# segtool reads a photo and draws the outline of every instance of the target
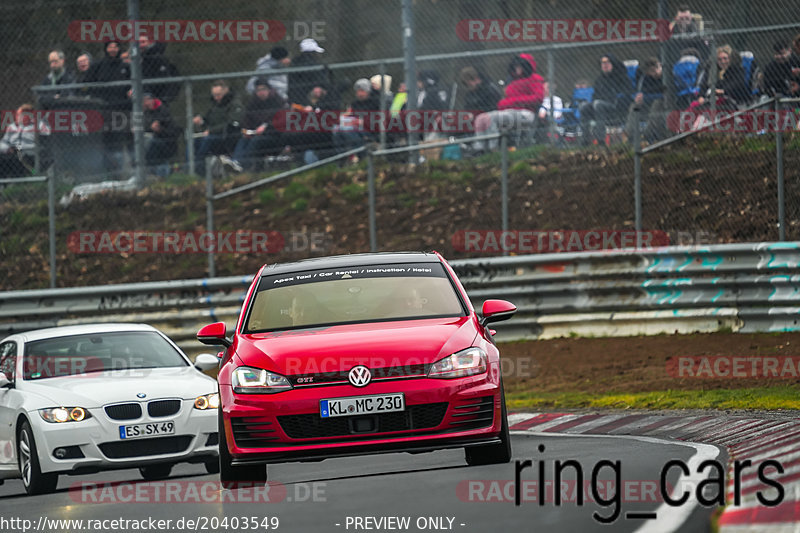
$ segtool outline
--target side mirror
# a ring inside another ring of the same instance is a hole
[[[7,377],[4,373],[0,372],[0,389],[5,388],[11,388],[13,385],[13,383],[9,381]]]
[[[197,336],[198,341],[204,344],[214,346],[223,345],[221,346],[229,347],[232,345],[232,341],[226,337],[226,324],[223,322],[216,323],[205,326],[198,331]]]
[[[482,317],[480,321],[481,326],[486,326],[487,324],[506,320],[513,316],[517,309],[512,303],[504,300],[486,300],[482,307]]]
[[[194,361],[194,365],[198,370],[203,371],[210,370],[218,367],[220,359],[216,356],[212,354],[207,353],[203,353],[196,356]]]

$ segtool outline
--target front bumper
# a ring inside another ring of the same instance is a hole
[[[180,410],[172,416],[151,417],[145,408],[140,418],[129,420],[112,420],[102,407],[90,409],[91,417],[80,422],[54,423],[45,422],[36,411],[27,413],[34,432],[41,469],[45,473],[82,473],[123,468],[130,468],[159,463],[198,462],[218,456],[217,410],[212,409],[201,411],[193,407],[194,400],[182,400]],[[173,422],[176,427],[173,435],[136,439],[120,439],[120,425]],[[76,457],[60,459],[54,456],[56,448],[68,448],[71,453],[77,449],[82,457]]]
[[[320,460],[333,457],[390,452],[424,452],[440,449],[497,443],[501,430],[501,386],[484,375],[448,380],[426,378],[375,382],[363,388],[342,385],[299,388],[273,395],[234,394],[230,386],[220,386],[223,417],[228,447],[234,465],[246,464]],[[320,400],[344,397],[387,394],[400,392],[405,395],[405,412],[324,418],[320,418]],[[356,419],[368,420],[356,424]]]

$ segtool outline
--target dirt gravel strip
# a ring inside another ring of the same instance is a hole
[[[749,461],[756,466],[767,460],[777,461],[784,470],[781,474],[772,469],[767,471],[769,478],[781,484],[785,492],[782,502],[775,506],[761,504],[757,496],[760,490],[764,497],[775,500],[777,491],[762,484],[755,467],[742,472],[740,489],[741,503],[734,505],[734,485],[729,465],[727,507],[719,519],[719,533],[757,532],[776,533],[800,531],[800,413],[723,413],[695,412],[685,413],[672,411],[667,412],[609,413],[588,412],[574,413],[512,413],[509,417],[511,431],[527,430],[531,432],[590,435],[632,435],[710,444],[725,447],[728,451],[731,463]]]

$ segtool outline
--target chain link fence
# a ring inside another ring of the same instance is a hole
[[[743,1],[623,3],[401,0],[376,3],[359,0],[272,2],[268,7],[236,0],[227,3],[141,0],[9,1],[0,6],[4,62],[10,75],[0,80],[4,138],[1,177],[54,174],[57,275],[60,285],[165,279],[242,273],[266,262],[334,253],[407,249],[436,249],[451,257],[584,250],[625,245],[618,232],[641,230],[658,245],[799,239],[797,102],[751,110],[739,128],[722,115],[779,96],[800,96],[799,5],[770,1],[753,6]],[[45,183],[8,184],[0,192],[0,211],[9,275],[3,289],[42,287],[47,284],[47,225],[35,232],[48,201]],[[208,197],[364,146],[367,152],[413,143],[423,150],[374,156],[374,215],[370,212],[369,159],[363,151],[206,205]],[[505,132],[508,145],[501,157],[499,139],[471,142],[469,136]],[[203,250],[210,237],[224,249],[210,265]],[[655,144],[709,125],[714,126],[660,146]],[[205,156],[219,156],[208,169]]]

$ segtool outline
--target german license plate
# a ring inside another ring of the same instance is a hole
[[[403,393],[396,393],[392,394],[376,395],[327,399],[320,400],[320,414],[323,418],[344,416],[403,411],[405,408],[404,397]]]
[[[175,434],[175,427],[174,422],[169,422],[153,423],[119,426],[120,439],[130,439],[168,435]]]

